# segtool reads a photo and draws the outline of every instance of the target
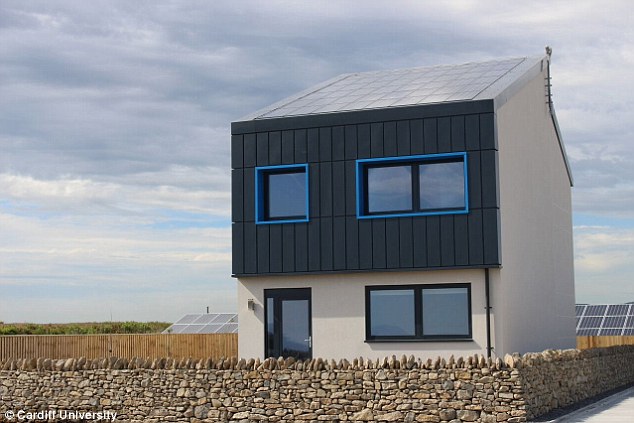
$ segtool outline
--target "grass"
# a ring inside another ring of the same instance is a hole
[[[0,321],[0,335],[62,335],[85,334],[132,334],[159,333],[166,329],[171,324],[164,322],[139,322],[130,321],[126,322],[99,322],[56,324],[43,324],[27,323],[5,324]]]

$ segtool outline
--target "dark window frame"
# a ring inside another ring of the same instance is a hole
[[[309,169],[308,164],[294,164],[290,165],[263,166],[255,168],[255,224],[275,224],[308,222],[310,213],[309,202]],[[279,175],[282,174],[305,174],[305,215],[294,215],[275,217],[269,217],[268,191],[269,175]]]
[[[451,283],[449,284],[427,284],[405,285],[371,285],[365,287],[365,342],[429,342],[452,341],[472,341],[473,330],[472,325],[472,308],[471,283]],[[423,330],[422,290],[430,289],[446,289],[449,288],[467,288],[468,334],[460,335],[424,335]],[[371,333],[371,292],[380,290],[410,290],[414,291],[414,307],[415,335],[411,336],[373,336]]]
[[[282,310],[280,306],[280,302],[286,300],[308,300],[308,327],[309,335],[312,339],[312,288],[271,288],[263,290],[264,296],[264,357],[268,358],[270,350],[282,351]],[[272,325],[274,326],[273,337],[269,336],[268,328],[269,298],[274,302],[273,319]],[[311,358],[313,349],[311,340],[310,351]]]
[[[361,219],[384,218],[456,214],[469,214],[468,178],[467,157],[467,152],[406,156],[365,159],[356,160],[357,206],[357,218]],[[428,164],[445,163],[461,161],[463,165],[464,197],[464,207],[431,209],[421,209],[420,204],[420,175],[419,166]],[[386,167],[410,167],[411,182],[412,208],[408,210],[397,210],[373,212],[369,212],[368,189],[368,170],[375,168],[384,168]]]

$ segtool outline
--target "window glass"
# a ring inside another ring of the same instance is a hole
[[[371,313],[370,320],[371,324],[370,333],[371,336],[415,336],[414,290],[405,289],[403,290],[376,290],[370,291],[370,307]]]
[[[391,166],[389,167],[374,167],[368,169],[367,182],[367,189],[368,197],[367,212],[372,213],[390,211],[407,211],[412,209],[412,197],[411,166]]]
[[[421,210],[459,208],[465,208],[464,179],[464,166],[462,161],[455,161],[453,162],[448,162],[421,164],[419,167],[420,205]]]
[[[274,314],[275,316],[274,307],[274,298],[269,297],[266,301],[267,311],[266,321],[267,331],[267,344],[266,349],[267,353],[267,357],[272,357],[274,350]]]
[[[444,335],[469,335],[469,319],[468,288],[444,288],[422,289],[422,312],[423,336]]]
[[[307,215],[306,204],[306,176],[305,171],[296,171],[298,172],[270,173],[266,173],[267,181],[267,188],[266,217],[272,219],[290,217],[299,217],[303,218]]]

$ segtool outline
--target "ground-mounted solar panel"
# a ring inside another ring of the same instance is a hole
[[[615,305],[609,305],[608,308],[606,315],[609,316],[623,316],[627,315],[630,308],[630,305],[624,304],[619,304]]]
[[[607,309],[607,305],[590,305],[586,307],[585,316],[604,316]]]
[[[180,334],[215,333],[237,333],[238,317],[236,313],[207,313],[205,314],[189,314],[184,316],[171,326],[162,332],[164,333]]]
[[[617,328],[621,329],[623,328],[626,321],[626,316],[605,316],[603,322],[602,327],[605,328]]]
[[[576,305],[575,309],[576,311],[576,315],[577,317],[581,317],[585,311],[586,305]]]
[[[577,336],[598,336],[599,334],[599,328],[592,328],[590,329],[578,329],[577,332]]]
[[[591,317],[585,316],[580,323],[579,327],[580,329],[595,328],[600,328],[601,326],[602,321],[603,317]]]
[[[634,336],[634,328],[625,328],[623,331],[623,336]]]

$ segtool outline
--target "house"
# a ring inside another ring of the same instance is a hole
[[[238,283],[239,355],[245,357],[287,356],[337,358],[376,358],[391,355],[440,356],[478,354],[489,355],[575,347],[575,310],[571,210],[572,177],[551,99],[549,56],[526,57],[467,64],[347,74],[332,79],[232,123],[232,272]]]

